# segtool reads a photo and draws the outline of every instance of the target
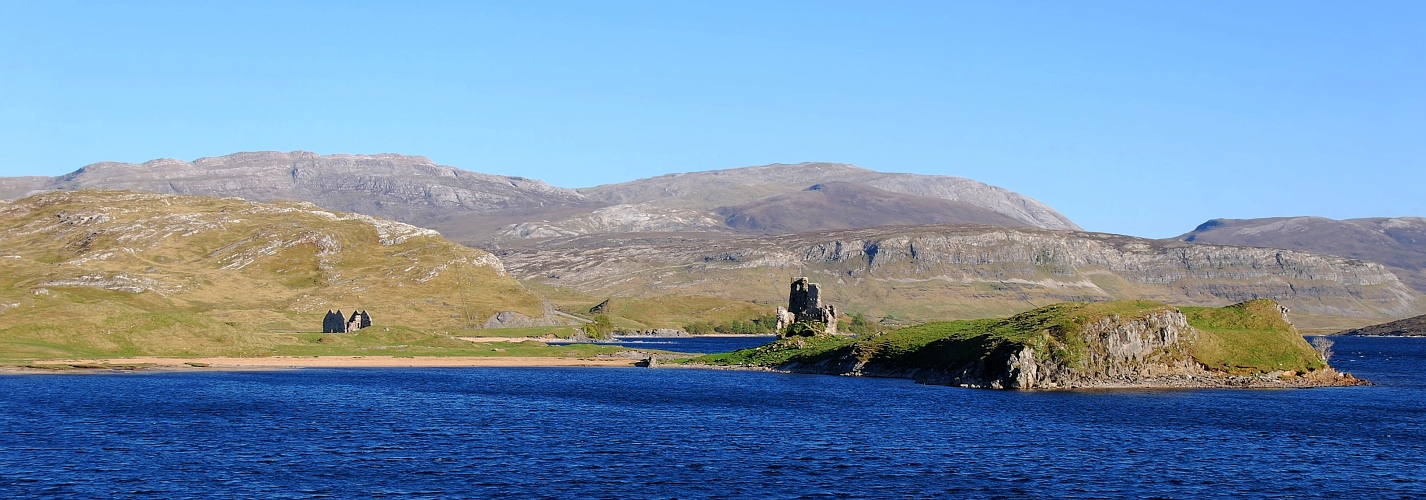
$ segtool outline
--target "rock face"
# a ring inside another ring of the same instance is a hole
[[[837,315],[836,308],[831,305],[823,305],[820,296],[820,286],[815,283],[809,283],[807,277],[799,277],[791,282],[787,309],[778,308],[775,314],[778,319],[776,327],[779,332],[783,331],[794,322],[814,322],[824,324],[825,328],[822,333],[832,334],[837,332]]]
[[[1336,220],[1319,217],[1284,217],[1256,219],[1214,219],[1177,238],[1184,241],[1214,244],[1282,248],[1366,260],[1384,264],[1405,283],[1419,291],[1426,291],[1426,217],[1373,218]]]
[[[694,236],[582,236],[496,253],[515,276],[604,296],[646,296],[674,293],[714,295],[773,304],[783,301],[790,277],[807,276],[838,285],[830,298],[849,310],[924,320],[1005,315],[1052,302],[1144,298],[1169,303],[1219,306],[1259,298],[1273,298],[1293,309],[1298,324],[1317,329],[1359,325],[1423,313],[1423,295],[1402,284],[1385,266],[1360,260],[1295,251],[1162,241],[1096,233],[947,225],[833,231],[782,236],[701,238]]]
[[[782,370],[803,373],[908,378],[928,384],[997,389],[1045,389],[1123,385],[1132,385],[1138,382],[1176,377],[1204,377],[1212,375],[1191,358],[1187,344],[1193,340],[1195,332],[1181,312],[1170,308],[1137,318],[1110,317],[1084,326],[1082,332],[1088,352],[1084,359],[1066,363],[1028,345],[1017,343],[1004,345],[964,361],[933,369],[907,367],[879,361],[856,350],[828,360],[808,365],[793,363],[777,367]]]
[[[1396,321],[1339,332],[1342,335],[1371,336],[1426,336],[1426,314]]]

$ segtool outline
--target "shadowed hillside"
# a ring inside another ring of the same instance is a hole
[[[1340,332],[1341,335],[1373,336],[1426,336],[1426,315],[1422,315],[1391,322]]]

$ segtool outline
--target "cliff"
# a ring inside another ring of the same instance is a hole
[[[1058,304],[1002,319],[930,323],[858,339],[827,336],[812,339],[792,338],[757,348],[699,358],[696,363],[758,367],[801,373],[910,378],[922,383],[996,389],[1051,389],[1127,387],[1301,387],[1360,384],[1359,380],[1337,372],[1291,327],[1276,302],[1259,300],[1222,308],[1182,310],[1161,304],[1139,301]]]
[[[783,302],[785,282],[802,275],[828,286],[828,299],[848,311],[918,321],[949,317],[964,318],[1001,316],[1056,302],[1138,299],[1199,306],[1216,306],[1269,297],[1293,309],[1294,320],[1310,329],[1331,331],[1420,314],[1426,301],[1380,263],[1296,251],[1154,240],[1098,233],[964,225],[932,225],[815,232],[758,237],[679,235],[600,235],[552,239],[535,246],[496,251],[513,275],[526,280],[594,295],[635,297],[677,294],[704,294],[774,304]]]

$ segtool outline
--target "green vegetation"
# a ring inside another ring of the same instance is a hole
[[[875,333],[879,331],[879,323],[870,319],[865,314],[853,313],[849,315],[849,320],[839,323],[839,330],[847,333],[859,335],[867,335]]]
[[[1260,299],[1221,308],[1180,307],[1190,323],[1202,333],[1191,347],[1196,360],[1211,368],[1224,371],[1249,373],[1281,370],[1302,372],[1316,370],[1327,366],[1322,356],[1283,318],[1276,302],[1266,299]]]
[[[604,314],[596,314],[593,318],[593,322],[582,325],[581,329],[587,338],[594,339],[605,339],[612,338],[615,328],[614,324],[609,316]]]
[[[329,212],[303,203],[256,203],[243,200],[114,192],[84,191],[44,194],[0,206],[0,316],[0,359],[11,360],[95,357],[168,356],[260,356],[295,353],[366,353],[375,350],[471,355],[479,348],[454,336],[570,336],[568,327],[514,331],[472,330],[499,311],[515,311],[532,317],[544,314],[540,298],[503,272],[490,254],[450,242],[430,231],[362,216]],[[317,342],[300,332],[317,330],[327,309],[366,309],[377,325],[356,335]]]
[[[1136,319],[1171,308],[1153,301],[1119,301],[1092,303],[1062,303],[1036,309],[1006,318],[935,322],[855,337],[837,336],[790,337],[765,346],[697,358],[693,361],[711,364],[773,367],[789,363],[810,364],[833,359],[856,359],[892,369],[941,369],[977,360],[1004,356],[1028,346],[1034,349],[1037,358],[1077,367],[1095,347],[1084,338],[1083,327],[1106,318]],[[1278,312],[1275,301],[1255,301],[1223,308],[1181,308],[1201,335],[1189,345],[1189,354],[1211,369],[1239,373],[1262,373],[1277,370],[1313,371],[1325,366],[1320,357]]]
[[[722,322],[716,323],[711,321],[695,322],[684,325],[683,330],[691,334],[711,334],[715,333],[732,334],[771,334],[776,333],[777,318],[771,314],[765,314],[749,319],[743,320],[735,319],[729,322]]]
[[[501,343],[497,346],[460,340],[459,336],[520,337],[560,332],[569,337],[570,327],[544,327],[464,331],[451,334],[426,332],[403,327],[373,327],[352,333],[332,334],[314,333],[278,333],[245,331],[229,325],[207,322],[199,316],[145,318],[146,324],[156,328],[129,330],[118,332],[81,332],[49,327],[34,329],[17,334],[13,332],[0,342],[0,365],[26,365],[35,360],[90,358],[123,358],[147,356],[178,357],[345,356],[483,356],[588,357],[616,352],[623,349],[616,346],[582,345],[550,346],[540,342]]]
[[[804,337],[824,335],[827,330],[827,324],[816,321],[797,321],[787,326],[784,331],[778,333],[785,337]]]

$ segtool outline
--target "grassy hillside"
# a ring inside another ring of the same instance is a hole
[[[1060,303],[1004,318],[926,323],[864,338],[840,337],[792,338],[757,348],[701,357],[694,361],[720,365],[738,365],[772,367],[789,363],[812,364],[853,353],[858,360],[896,369],[936,369],[1032,347],[1038,357],[1073,365],[1090,353],[1082,332],[1084,326],[1112,316],[1122,319],[1134,319],[1173,308],[1161,303],[1146,301],[1118,301],[1094,303]],[[1222,308],[1181,308],[1198,335],[1188,343],[1190,355],[1208,368],[1233,373],[1263,373],[1276,370],[1310,371],[1325,367],[1325,363],[1282,316],[1275,301],[1257,300]]]
[[[1327,366],[1307,342],[1283,316],[1277,303],[1264,298],[1220,308],[1184,307],[1180,309],[1200,334],[1190,347],[1196,360],[1212,369],[1233,372],[1263,372],[1277,370],[1308,371]]]
[[[0,206],[0,353],[5,357],[48,357],[116,353],[132,355],[271,354],[301,337],[285,338],[290,332],[319,331],[327,309],[368,310],[382,334],[422,335],[471,329],[499,311],[514,311],[530,316],[543,316],[542,300],[508,275],[491,254],[449,242],[432,231],[365,216],[326,211],[305,203],[258,203],[232,199],[92,191],[47,193]]]

